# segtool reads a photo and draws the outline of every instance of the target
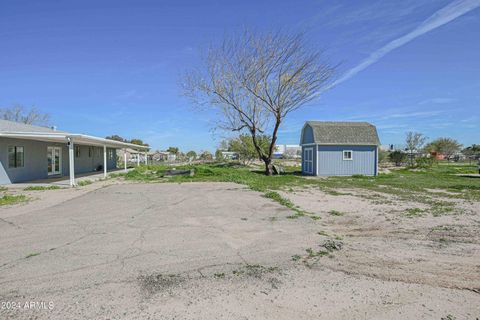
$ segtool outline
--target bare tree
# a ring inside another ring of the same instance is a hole
[[[421,150],[427,139],[422,133],[414,132],[411,131],[406,133],[406,150],[408,154],[409,158],[409,163],[412,167],[414,164],[414,159],[417,153]]]
[[[331,83],[336,67],[321,59],[320,52],[308,49],[303,36],[279,32],[262,34],[244,30],[241,34],[226,39],[218,46],[211,46],[204,55],[202,67],[186,74],[182,83],[185,95],[198,105],[216,108],[219,112],[222,120],[218,124],[218,128],[234,131],[248,132],[251,137],[259,158],[264,162],[266,175],[272,175],[272,158],[280,125],[289,114],[319,96],[323,89],[327,89]],[[267,150],[261,147],[257,137],[269,135],[271,139]]]
[[[0,119],[18,122],[28,124],[44,126],[48,126],[50,119],[50,115],[46,113],[42,113],[34,107],[28,109],[20,105],[14,105],[16,106],[5,108],[0,108]]]

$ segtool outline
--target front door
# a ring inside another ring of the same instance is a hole
[[[47,153],[48,163],[48,175],[56,175],[61,174],[61,167],[62,169],[61,162],[62,159],[61,154],[61,148],[59,147],[48,147]]]

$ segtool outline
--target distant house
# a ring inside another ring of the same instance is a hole
[[[167,161],[170,155],[171,155],[170,153],[165,151],[161,151],[157,150],[157,151],[150,152],[148,155],[149,159],[155,162],[166,161]]]
[[[239,154],[236,152],[225,151],[221,151],[222,157],[223,159],[230,160],[238,160],[239,158]]]
[[[126,148],[118,151],[117,154],[123,162],[125,158],[128,164],[129,163],[134,163],[132,164],[141,163],[145,163],[145,153],[139,153],[138,151],[131,148]]]
[[[378,174],[378,149],[380,145],[376,127],[366,122],[333,122],[307,121],[302,130],[300,144],[302,148],[302,173],[306,175],[323,176],[348,176],[356,174],[374,176]]]
[[[43,179],[54,177],[69,176],[71,185],[75,185],[75,174],[99,171],[106,175],[108,170],[117,169],[117,149],[131,148],[139,152],[147,152],[148,148],[127,143],[81,134],[70,133],[49,128],[30,125],[4,120],[0,120],[0,185]]]
[[[278,144],[280,145],[275,145],[275,148],[273,156],[276,158],[288,158],[293,159],[302,157],[301,156],[301,147],[300,145],[296,145]]]
[[[137,151],[130,148],[126,148],[125,150],[121,150],[118,152],[121,159],[126,158],[128,163],[134,164],[141,163],[163,162],[166,161],[172,162],[176,160],[176,155],[165,151],[152,151],[145,153],[140,153]]]
[[[434,151],[429,154],[437,160],[445,160],[445,158],[446,158],[444,154],[439,152]]]
[[[149,153],[149,157],[152,161],[157,162],[167,161],[168,162],[172,162],[176,160],[176,154],[173,154],[167,151],[158,151],[157,149],[157,151]]]

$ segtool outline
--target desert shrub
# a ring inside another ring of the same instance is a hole
[[[378,162],[381,164],[385,163],[388,159],[389,154],[388,151],[380,150],[378,152]]]
[[[77,185],[78,186],[83,187],[81,186],[86,186],[91,184],[94,182],[91,180],[82,180],[78,182]]]
[[[24,191],[38,191],[53,190],[57,190],[62,188],[60,186],[52,185],[50,186],[30,186],[25,188]]]
[[[398,151],[394,151],[389,154],[389,158],[391,162],[392,162],[397,166],[401,166],[406,160],[407,156],[404,152]]]
[[[433,157],[420,157],[416,159],[415,158],[416,167],[421,168],[430,168],[436,163],[436,159]]]
[[[24,195],[9,195],[5,194],[7,195],[0,196],[0,206],[5,205],[12,205],[18,203],[27,201],[29,199]]]

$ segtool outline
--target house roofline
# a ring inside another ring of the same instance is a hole
[[[110,147],[118,147],[129,148],[148,151],[150,148],[146,146],[142,146],[134,144],[117,141],[93,136],[80,134],[72,134],[61,132],[57,133],[53,132],[7,132],[3,131],[5,132],[0,132],[0,137],[9,138],[25,139],[29,140],[61,142],[67,142],[70,138],[74,143],[83,144],[89,144],[93,145],[102,146],[106,145]]]

